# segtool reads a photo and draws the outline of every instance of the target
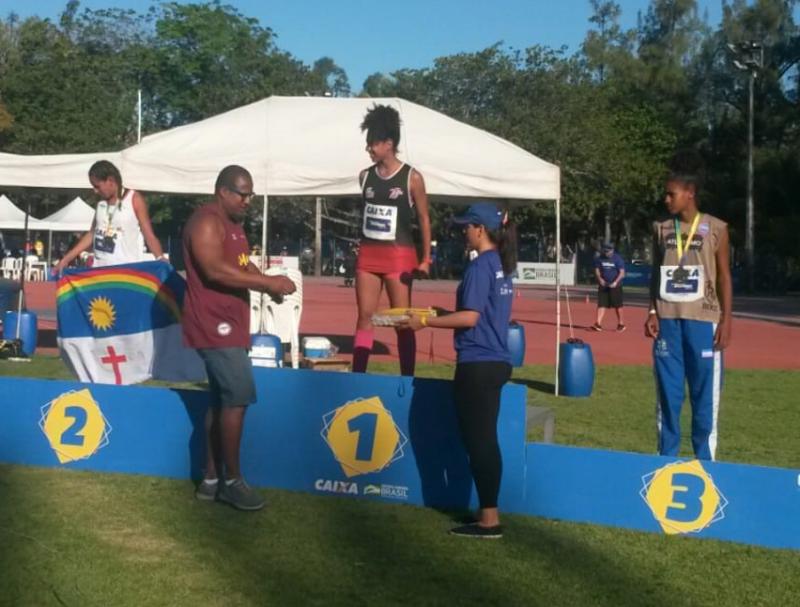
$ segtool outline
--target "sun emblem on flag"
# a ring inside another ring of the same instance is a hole
[[[90,302],[89,309],[89,319],[94,328],[101,330],[107,330],[112,327],[116,319],[116,312],[114,307],[110,300],[104,297],[97,297]]]
[[[247,267],[249,264],[249,258],[247,254],[243,252],[239,255],[238,259],[238,263],[240,267]]]

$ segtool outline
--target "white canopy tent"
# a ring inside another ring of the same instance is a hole
[[[4,194],[0,196],[0,230],[25,230],[25,220],[26,212],[20,209]],[[42,221],[30,216],[28,218],[28,228],[34,230],[47,230]]]
[[[95,213],[94,209],[79,196],[74,198],[71,202],[54,213],[44,218],[41,222],[48,231],[47,261],[49,266],[52,259],[52,232],[87,232],[91,227]]]
[[[74,198],[71,202],[54,213],[46,217],[41,222],[47,225],[47,230],[66,232],[84,232],[89,231],[96,211],[79,196]]]
[[[369,164],[364,138],[358,127],[367,109],[377,102],[397,107],[403,121],[399,154],[425,174],[427,189],[433,196],[556,201],[560,191],[559,169],[507,141],[422,106],[396,98],[365,99],[359,98],[271,97],[211,118],[145,137],[142,142],[121,152],[46,156],[23,156],[0,153],[0,184],[33,187],[88,188],[87,170],[95,160],[105,158],[117,164],[127,185],[148,191],[211,194],[218,171],[227,164],[239,164],[251,170],[258,193],[285,196],[348,196],[358,194],[357,172]]]
[[[42,187],[87,188],[87,171],[93,162],[103,157],[117,164],[128,187],[161,192],[211,194],[219,170],[229,164],[241,164],[253,174],[255,191],[265,196],[262,246],[266,240],[268,196],[354,196],[360,193],[357,177],[360,170],[369,165],[364,136],[358,128],[367,110],[376,103],[391,105],[399,111],[402,122],[399,156],[419,169],[425,178],[427,191],[433,199],[499,199],[519,203],[546,201],[556,204],[556,253],[560,264],[560,170],[510,142],[409,101],[396,98],[271,97],[207,119],[146,137],[140,143],[118,153],[53,156],[20,156],[0,154],[0,185]],[[560,284],[557,278],[556,366],[558,370],[558,344],[560,340]]]

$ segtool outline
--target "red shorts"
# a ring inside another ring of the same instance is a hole
[[[356,270],[376,274],[386,275],[389,277],[412,273],[419,264],[415,248],[409,245],[383,244],[367,242],[361,244],[356,264]]]

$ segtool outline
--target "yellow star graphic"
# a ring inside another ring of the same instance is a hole
[[[116,319],[116,311],[110,300],[104,297],[97,297],[90,302],[89,313],[89,321],[96,329],[105,330],[111,329]]]

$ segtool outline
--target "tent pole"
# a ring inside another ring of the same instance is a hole
[[[267,256],[268,258],[267,247],[268,221],[268,215],[269,201],[268,194],[265,193],[263,197],[264,201],[263,205],[262,218],[261,252],[261,258],[260,269],[263,274],[267,268]]]
[[[260,266],[261,273],[264,274],[268,268],[267,255],[268,216],[269,200],[268,195],[265,191],[263,198],[262,221],[261,247]],[[259,321],[258,334],[266,334],[265,316],[262,309],[259,313]],[[265,293],[260,293],[261,307],[267,296]]]
[[[15,339],[20,340],[22,316],[22,312],[27,310],[26,306],[27,302],[25,298],[25,288],[27,268],[27,260],[29,253],[28,247],[29,243],[29,220],[31,207],[30,202],[27,203],[24,225],[24,238],[22,268],[20,278],[20,289],[18,301],[16,332]]]
[[[555,388],[555,396],[559,395],[560,354],[561,318],[561,281],[560,277],[561,253],[561,229],[560,206],[560,197],[556,199],[556,270],[555,274],[556,292],[556,334],[555,357],[556,359],[554,384]]]
[[[316,197],[315,202],[315,239],[314,276],[319,277],[322,275],[322,205],[323,198],[319,197]]]
[[[142,91],[140,87],[137,92],[137,143],[140,143],[142,138]]]
[[[47,275],[45,278],[46,280],[49,276],[49,272],[51,267],[52,257],[52,238],[53,232],[51,228],[48,232],[48,237],[47,260]]]

